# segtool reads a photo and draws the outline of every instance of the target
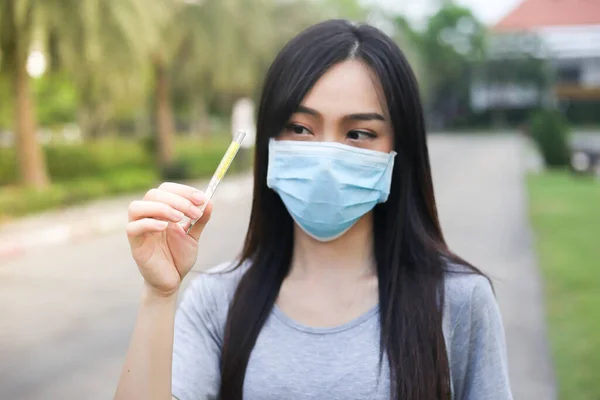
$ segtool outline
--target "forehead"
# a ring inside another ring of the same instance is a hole
[[[379,80],[366,64],[357,60],[347,60],[334,66],[329,70],[318,80],[302,102],[304,106],[312,108],[324,114],[344,114],[364,112],[379,112],[387,115],[387,109]]]

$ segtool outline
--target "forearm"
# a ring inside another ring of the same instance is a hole
[[[141,305],[115,397],[115,400],[134,399],[146,399],[171,400],[171,383],[174,323],[177,299],[177,294],[167,297],[158,296],[145,287],[143,292]]]

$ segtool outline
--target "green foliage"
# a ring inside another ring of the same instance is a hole
[[[32,91],[35,98],[36,108],[36,116],[40,127],[51,127],[71,123],[76,120],[77,106],[77,88],[70,80],[69,76],[64,73],[51,73],[31,81]],[[0,129],[5,128],[9,128],[12,126],[13,114],[12,94],[7,77],[0,74]]]
[[[17,182],[17,163],[16,152],[12,149],[0,148],[0,186],[3,185],[15,183]]]
[[[434,86],[442,86],[449,83],[456,82],[464,83],[464,74],[470,62],[481,59],[484,54],[486,39],[486,33],[484,25],[478,21],[469,9],[453,5],[447,5],[430,18],[425,32],[418,39],[425,62],[429,69],[429,76]]]
[[[32,44],[45,54],[50,68],[46,76],[33,82],[39,125],[45,127],[77,121],[84,133],[91,135],[105,131],[116,118],[132,120],[145,108],[150,107],[153,85],[151,64],[159,60],[170,67],[175,81],[173,98],[184,100],[176,106],[186,110],[200,95],[208,105],[216,96],[226,96],[220,110],[229,113],[231,104],[239,96],[254,96],[258,90],[263,76],[274,55],[287,40],[309,25],[327,18],[338,17],[363,20],[367,13],[358,0],[230,0],[186,2],[180,0],[43,0],[0,0],[0,59],[6,66],[19,39],[24,47],[31,48]],[[0,83],[0,127],[10,127],[13,112],[3,105],[10,104],[11,93],[4,93]]]
[[[114,178],[123,171],[156,170],[155,164],[147,145],[143,141],[118,139],[106,139],[95,142],[73,145],[55,145],[44,147],[49,171],[54,182],[68,182],[80,178],[86,178],[91,176],[103,178],[107,177]],[[221,139],[202,140],[191,138],[178,138],[176,145],[176,162],[166,170],[162,171],[163,177],[173,179],[188,179],[206,176],[213,173],[229,144],[229,138],[225,137]],[[16,157],[13,149],[0,149],[0,185],[16,184]],[[156,176],[160,176],[159,171],[155,171]]]
[[[175,152],[175,161],[158,171],[163,180],[180,180],[189,179],[200,176],[207,176],[213,173],[230,143],[230,138],[225,135],[221,135],[215,138],[208,139],[193,137],[182,137],[177,140]],[[156,148],[156,141],[154,137],[148,137],[143,141],[143,145],[146,151],[150,154],[155,154]]]
[[[1,53],[0,55],[0,130],[8,128],[12,123],[12,112],[13,114],[11,99],[11,94],[7,77],[1,73],[2,70],[1,65]]]
[[[225,0],[197,2],[178,8],[164,28],[164,42],[156,49],[163,57],[162,63],[171,64],[174,74],[176,88],[183,92],[183,97],[192,102],[197,95],[192,88],[202,88],[208,102],[214,94],[228,95],[232,101],[238,96],[251,96],[256,90],[269,63],[281,46],[293,35],[306,25],[307,18],[312,23],[336,13],[340,6],[350,12],[355,12],[352,6],[358,3],[354,0],[331,0],[315,2],[315,7],[309,7],[306,0],[294,0],[282,2],[270,0]]]
[[[409,49],[408,56],[411,63],[417,66],[416,72],[420,85],[426,109],[440,121],[442,126],[454,124],[470,109],[470,87],[472,79],[472,65],[484,58],[487,41],[486,28],[472,13],[469,9],[449,3],[443,6],[437,13],[430,17],[423,32],[415,31],[405,19],[400,17],[395,19],[395,25],[398,32],[397,42],[405,48]]]
[[[200,140],[192,138],[179,138],[177,145],[177,158],[170,170],[161,172],[156,169],[142,142],[122,140],[104,140],[93,144],[46,147],[49,168],[53,175],[55,183],[45,190],[41,191],[9,185],[15,182],[14,152],[7,149],[0,149],[0,185],[5,184],[0,189],[0,220],[20,216],[53,208],[72,205],[93,199],[150,188],[157,183],[167,179],[177,181],[211,177],[229,144],[228,136],[222,135],[222,139],[210,140]]]
[[[52,178],[59,181],[68,180],[75,177],[91,175],[102,175],[113,171],[134,168],[147,167],[151,166],[151,158],[136,141],[118,140],[105,140],[100,142],[75,146],[53,146],[46,149],[49,171]]]
[[[596,127],[600,126],[600,113],[597,111],[600,110],[600,98],[596,99],[590,99],[578,100],[574,99],[568,102],[565,106],[565,115],[570,124],[587,125]]]
[[[18,217],[31,213],[38,212],[47,209],[57,207],[64,202],[66,195],[64,188],[55,184],[46,190],[40,190],[25,188],[19,188],[15,187],[3,188],[0,191],[0,221],[7,220],[11,218]]]
[[[555,110],[540,110],[532,116],[529,126],[529,133],[538,146],[547,166],[552,167],[562,167],[568,165],[570,156],[568,140],[568,127],[565,119],[561,113]]]
[[[176,7],[175,0],[102,0],[79,0],[63,11],[69,23],[65,23],[61,20],[51,19],[52,27],[60,38],[57,53],[69,74],[77,86],[77,99],[79,110],[78,121],[85,136],[98,136],[105,130],[108,123],[125,110],[129,109],[132,115],[142,106],[150,88],[147,79],[150,58],[156,44],[160,39],[159,26],[172,15],[170,10]]]
[[[531,201],[530,212],[535,233],[540,267],[544,281],[549,336],[558,384],[558,398],[568,400],[592,400],[600,398],[600,382],[597,371],[600,367],[600,298],[598,290],[600,286],[598,232],[600,224],[600,184],[592,179],[575,178],[566,172],[554,171],[530,177],[528,184]]]
[[[326,14],[332,18],[339,18],[348,19],[354,21],[363,21],[367,15],[367,11],[363,5],[355,0],[329,0],[320,2],[319,6],[323,7]]]
[[[121,170],[116,170],[106,174],[104,177],[111,193],[120,193],[148,189],[151,185],[157,181],[157,174],[153,168],[132,168],[131,169]]]
[[[176,159],[181,161],[184,165],[185,173],[189,175],[184,178],[203,176],[208,176],[213,174],[224,154],[232,138],[224,135],[221,138],[209,141],[203,141],[191,138],[180,140],[177,145],[176,152]]]
[[[0,220],[17,217],[54,208],[70,206],[90,200],[132,191],[148,189],[158,181],[158,176],[153,170],[143,169],[130,169],[128,170],[115,171],[105,176],[79,178],[71,181],[54,184],[47,189],[39,190],[13,187],[0,189]]]
[[[32,88],[34,113],[19,113],[21,121],[14,121],[12,109],[16,103],[12,93],[6,94],[0,81],[0,127],[12,129],[18,135],[34,136],[36,127],[45,130],[67,123],[76,123],[86,139],[97,139],[120,129],[114,125],[126,123],[137,132],[150,130],[150,119],[156,117],[152,112],[155,66],[159,65],[168,69],[169,81],[165,83],[161,102],[178,100],[175,115],[181,116],[181,110],[185,110],[188,121],[178,121],[178,127],[192,121],[196,127],[207,120],[208,105],[219,104],[217,113],[229,115],[232,103],[241,96],[255,97],[265,71],[276,53],[287,40],[309,25],[331,17],[359,18],[365,13],[358,0],[219,0],[197,1],[168,0],[0,0],[0,73],[10,77],[21,98],[28,99]],[[25,171],[29,165],[50,171],[28,171],[24,176],[30,185],[45,186],[45,180],[35,181],[32,176],[47,176],[46,172],[59,182],[107,171],[103,159],[76,149],[46,149],[49,167],[34,159],[40,144],[33,140],[16,140],[16,146],[29,146],[20,152],[31,159],[20,159],[18,165]],[[22,73],[31,50],[43,53],[49,68],[41,79],[27,82],[28,77]],[[189,176],[205,171],[206,165],[189,156],[189,161],[184,160],[161,171],[164,176]],[[0,184],[15,182],[14,158],[8,151],[0,165]],[[172,86],[169,78],[174,76],[176,81]]]
[[[160,169],[160,175],[164,181],[175,181],[188,179],[190,177],[189,166],[188,162],[179,160],[177,160],[161,168]]]
[[[408,20],[402,16],[398,16],[393,19],[395,30],[394,39],[405,55],[412,68],[421,88],[426,87],[428,77],[427,74],[427,69],[424,64],[424,58],[420,46],[421,36],[420,38],[420,33],[414,30]]]
[[[76,120],[77,99],[76,88],[65,74],[49,74],[33,80],[33,90],[36,98],[38,123],[42,126],[48,127],[58,124],[65,124],[70,123]]]
[[[115,171],[133,168],[148,168],[152,167],[151,158],[144,150],[142,145],[136,141],[118,140],[105,140],[90,144],[64,145],[51,145],[44,148],[49,172],[53,181],[61,182],[89,176],[100,176]],[[0,149],[0,185],[15,184],[17,175],[16,168],[16,158],[14,149]]]
[[[532,56],[525,55],[521,57],[506,59],[494,59],[486,61],[482,66],[484,68],[485,78],[489,83],[521,83],[526,84],[530,83],[542,89],[550,82],[552,77],[546,61]]]

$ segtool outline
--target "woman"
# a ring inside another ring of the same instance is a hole
[[[247,237],[239,262],[222,266],[193,280],[176,312],[176,299],[181,281],[197,259],[197,241],[210,217],[211,204],[188,237],[177,223],[185,215],[197,219],[203,194],[188,186],[166,183],[130,205],[128,232],[132,252],[145,281],[143,300],[116,397],[120,399],[218,399],[231,400],[300,399],[383,399],[428,400],[436,399],[503,400],[512,398],[508,382],[503,326],[489,281],[476,269],[453,254],[446,245],[439,224],[432,185],[423,115],[416,80],[402,52],[391,39],[373,27],[337,20],[316,24],[292,40],[279,54],[267,74],[258,115],[253,207]]]

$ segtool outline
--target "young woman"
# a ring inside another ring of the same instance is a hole
[[[502,320],[488,278],[448,250],[439,224],[433,190],[422,109],[416,80],[402,52],[390,38],[371,26],[336,20],[316,24],[293,39],[278,55],[267,75],[258,115],[252,212],[245,245],[239,261],[219,267],[193,280],[177,310],[176,303],[180,283],[196,261],[199,236],[210,217],[211,204],[188,236],[178,222],[184,216],[199,218],[203,195],[193,188],[166,182],[130,206],[128,232],[132,253],[145,282],[141,308],[116,395],[117,399],[203,399],[244,400],[365,399],[432,400],[436,399],[511,400]]]

